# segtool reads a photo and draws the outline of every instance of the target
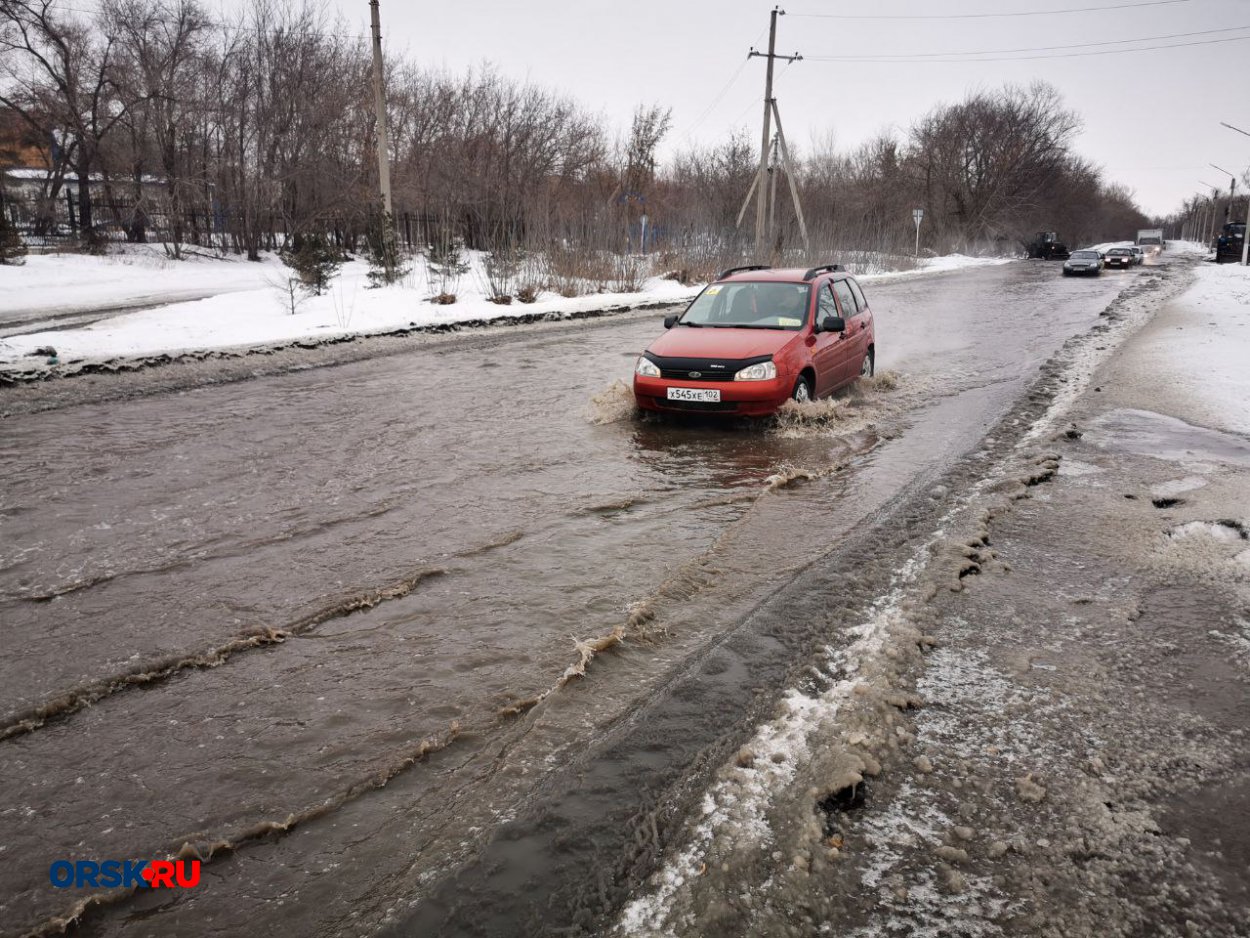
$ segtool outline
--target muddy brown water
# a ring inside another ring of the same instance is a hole
[[[189,847],[212,859],[196,892],[123,898],[87,914],[83,927],[104,933],[199,934],[265,929],[285,933],[495,933],[587,925],[585,908],[560,907],[564,893],[531,894],[519,884],[579,876],[578,809],[570,808],[568,838],[519,836],[511,853],[497,836],[531,802],[573,791],[552,773],[581,765],[600,803],[627,805],[640,787],[670,779],[734,724],[735,706],[769,692],[792,665],[797,644],[733,630],[844,538],[865,538],[901,495],[921,488],[978,443],[1048,356],[1147,270],[1075,283],[1047,264],[1017,264],[870,286],[884,380],[777,425],[641,421],[616,405],[637,353],[659,330],[660,313],[431,350],[177,394],[10,419],[0,425],[0,635],[0,724],[2,728],[0,930],[18,932],[50,923],[88,893],[50,888],[47,868],[54,859],[151,857]],[[472,875],[484,903],[448,902],[456,870],[481,852],[494,865]],[[598,741],[627,741],[586,762]],[[586,679],[561,677],[581,663]],[[679,681],[702,667],[707,679]]]

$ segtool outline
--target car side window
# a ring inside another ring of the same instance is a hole
[[[850,289],[845,280],[838,280],[833,282],[833,288],[836,295],[843,310],[842,316],[848,319],[858,314],[858,308],[854,297]]]
[[[861,312],[867,308],[867,302],[862,290],[856,280],[848,278],[847,282],[852,290]]]
[[[817,322],[822,322],[826,317],[833,316],[839,316],[840,314],[835,303],[831,284],[827,284],[819,290],[819,295],[817,313]]]

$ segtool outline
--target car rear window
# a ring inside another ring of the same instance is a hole
[[[775,282],[734,282],[709,285],[690,305],[679,321],[683,325],[729,328],[754,328],[796,330],[801,329],[806,322],[810,295],[810,284]]]

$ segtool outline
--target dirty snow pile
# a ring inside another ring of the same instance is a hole
[[[94,310],[126,304],[153,303],[152,308],[114,316],[83,327],[35,332],[0,340],[0,364],[22,361],[45,345],[54,347],[62,361],[150,355],[164,352],[255,346],[349,335],[364,335],[407,328],[539,314],[556,316],[615,307],[690,300],[701,288],[658,277],[646,279],[640,292],[595,294],[568,298],[544,291],[533,303],[494,304],[479,252],[466,252],[469,268],[455,289],[456,303],[441,306],[432,302],[433,289],[420,258],[399,283],[378,289],[369,288],[367,263],[358,260],[346,262],[322,296],[301,297],[292,313],[289,284],[292,273],[271,254],[261,263],[203,255],[176,262],[163,258],[157,247],[139,246],[119,255],[101,257],[77,255],[31,256],[22,267],[0,267],[0,321],[36,318],[39,314]],[[864,275],[866,282],[924,273],[949,271],[1008,261],[953,255],[923,260],[915,270]]]

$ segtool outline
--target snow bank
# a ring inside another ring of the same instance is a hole
[[[291,272],[271,255],[263,263],[195,257],[180,263],[161,258],[156,250],[109,257],[71,255],[30,257],[24,267],[0,267],[0,322],[7,311],[84,309],[215,292],[221,295],[169,304],[106,319],[81,328],[34,333],[0,340],[0,363],[20,361],[40,347],[53,346],[63,361],[149,355],[170,352],[252,346],[349,335],[365,335],[398,329],[537,314],[561,315],[618,306],[688,301],[702,288],[656,277],[646,280],[640,292],[596,294],[571,298],[543,292],[535,303],[500,305],[489,300],[479,257],[472,257],[473,270],[461,277],[455,304],[439,305],[430,302],[432,291],[420,262],[402,283],[379,289],[367,288],[367,265],[362,261],[347,262],[324,296],[303,299],[292,314],[286,288]],[[955,255],[924,260],[914,270],[864,275],[860,280],[874,282],[926,273],[950,271],[1009,261]]]
[[[280,276],[283,266],[273,255],[258,263],[249,263],[240,257],[194,254],[179,262],[169,259],[160,245],[129,245],[120,253],[101,256],[70,254],[29,255],[21,266],[0,265],[0,323],[17,317],[34,318],[36,314],[68,312],[147,302],[167,302],[193,296],[264,287],[268,278]]]
[[[1204,264],[1196,267],[1196,282],[1175,303],[1177,326],[1153,337],[1147,353],[1152,373],[1161,385],[1201,400],[1208,425],[1241,434],[1250,434],[1250,269],[1236,264]]]

